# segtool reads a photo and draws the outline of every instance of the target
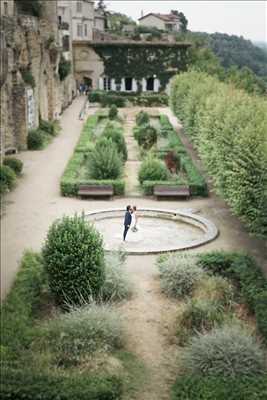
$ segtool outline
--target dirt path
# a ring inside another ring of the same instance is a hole
[[[128,157],[127,161],[125,165],[126,189],[126,196],[133,197],[137,197],[141,196],[139,187],[138,174],[139,168],[141,163],[138,158],[139,151],[137,143],[133,136],[133,129],[135,125],[135,118],[137,111],[133,110],[131,112],[129,109],[126,115],[125,130],[125,135],[128,153]]]
[[[160,293],[158,274],[155,264],[156,257],[152,256],[128,256],[126,267],[130,278],[134,282],[135,292],[133,298],[129,301],[121,306],[120,310],[123,316],[127,333],[129,350],[137,354],[144,363],[147,373],[144,385],[134,398],[141,400],[169,400],[170,396],[170,389],[175,379],[177,371],[177,346],[170,343],[170,333],[173,329],[173,324],[175,320],[177,305]]]

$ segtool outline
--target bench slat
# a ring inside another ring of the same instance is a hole
[[[79,188],[78,195],[83,196],[112,196],[114,192],[113,190],[113,186],[109,185],[98,185],[100,186],[94,185],[80,185]]]
[[[158,197],[162,196],[166,196],[185,197],[190,197],[190,191],[188,187],[167,186],[162,185],[156,185],[154,188],[154,195],[158,196]]]

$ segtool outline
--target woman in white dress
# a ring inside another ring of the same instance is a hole
[[[132,211],[132,223],[133,227],[131,228],[132,232],[136,232],[138,231],[137,224],[138,221],[137,208],[136,206],[133,206]]]

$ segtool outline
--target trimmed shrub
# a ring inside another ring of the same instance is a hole
[[[255,376],[264,373],[265,365],[264,353],[252,335],[239,326],[223,326],[225,327],[215,329],[211,332],[206,334],[201,334],[197,337],[193,337],[190,346],[184,351],[183,360],[185,370],[193,374],[207,376],[229,377],[234,378],[240,376]]]
[[[129,298],[133,291],[132,285],[129,277],[125,269],[124,262],[124,256],[118,253],[114,252],[106,255],[105,260],[105,280],[103,285],[101,289],[101,296],[104,301],[118,301]]]
[[[240,217],[251,231],[265,237],[267,233],[267,193],[265,189],[267,182],[266,123],[266,101],[258,96],[251,96],[246,93],[205,74],[193,71],[186,73],[180,74],[172,81],[171,90],[171,103],[173,111],[183,123],[185,130],[192,138],[197,148],[209,174],[213,177],[214,185],[217,192],[227,201],[234,213]]]
[[[166,181],[168,178],[168,170],[163,162],[155,158],[151,155],[150,155],[142,162],[138,175],[139,181],[141,184],[145,181],[150,181],[148,180],[157,181]]]
[[[220,304],[221,306],[231,308],[234,302],[235,290],[232,284],[226,279],[222,277],[218,276],[212,276],[208,277],[206,276],[198,282],[194,290],[193,296],[198,300],[203,300],[207,299],[213,302]]]
[[[115,179],[119,178],[122,172],[122,165],[123,167],[122,159],[118,153],[116,144],[110,139],[103,137],[96,142],[95,149],[89,154],[88,159],[88,173],[90,178],[97,179]]]
[[[140,146],[141,146],[145,149],[149,149],[156,143],[157,139],[157,133],[156,129],[148,124],[144,124],[146,125],[141,125],[134,128],[134,136]]]
[[[236,378],[228,377],[226,379],[222,377],[188,376],[180,376],[173,387],[171,400],[240,400],[265,400],[267,396],[267,382],[266,377],[240,377]]]
[[[141,111],[137,114],[136,119],[136,124],[139,126],[149,124],[149,117],[148,113],[144,112],[145,111]]]
[[[16,175],[14,171],[9,166],[5,165],[0,165],[0,194],[3,194],[14,187],[16,182]]]
[[[258,330],[267,341],[266,327],[267,315],[267,309],[265,305],[267,289],[267,281],[261,270],[254,260],[247,255],[238,253],[229,253],[221,251],[207,253],[198,255],[198,265],[209,271],[223,276],[230,279],[240,288],[241,294],[250,308],[254,313],[259,306],[258,312],[256,313]]]
[[[44,144],[44,136],[43,132],[39,129],[33,129],[28,132],[27,141],[27,145],[29,150],[38,150],[43,148]]]
[[[108,116],[110,120],[113,120],[117,118],[118,116],[118,111],[117,106],[113,104],[113,106],[112,104],[109,111],[109,115]]]
[[[203,277],[203,270],[195,264],[194,258],[185,254],[178,255],[174,254],[167,255],[169,256],[159,258],[157,263],[159,268],[161,285],[162,290],[166,295],[174,297],[179,298],[190,295],[192,292],[196,283]]]
[[[102,238],[92,225],[89,224],[85,221],[84,216],[80,217],[76,215],[73,217],[64,217],[54,222],[50,228],[42,251],[44,260],[45,269],[48,275],[49,283],[50,288],[55,297],[56,301],[60,304],[68,303],[73,304],[80,304],[92,298],[97,298],[104,281],[104,260],[103,243]]]
[[[92,376],[87,373],[83,373],[72,374],[68,376],[63,374],[55,374],[55,372],[41,372],[27,368],[23,370],[2,370],[2,378],[5,384],[1,386],[1,398],[4,400],[10,399],[23,400],[71,400],[75,399],[84,400],[121,400],[123,391],[121,378],[109,376]]]
[[[41,258],[39,254],[27,250],[22,257],[21,264],[12,288],[5,300],[1,309],[1,319],[2,323],[1,334],[1,346],[6,349],[9,357],[16,358],[21,351],[28,348],[32,341],[33,330],[31,325],[34,317],[36,314],[40,304],[42,291],[46,291],[47,283]]]
[[[177,336],[179,339],[179,344],[183,345],[185,343],[190,339],[190,336],[199,333],[205,333],[223,322],[224,318],[224,308],[219,304],[213,301],[205,299],[199,299],[195,300],[190,300],[186,303],[178,317],[177,322]]]
[[[117,147],[118,152],[120,153],[124,161],[128,160],[127,159],[127,148],[122,128],[119,124],[108,122],[103,132],[103,136],[107,138],[107,139],[111,139],[112,141]]]
[[[10,167],[15,173],[18,177],[21,173],[23,168],[23,162],[20,160],[16,158],[12,157],[8,157],[4,159],[3,164],[6,166]]]
[[[45,333],[48,347],[52,350],[56,357],[58,363],[66,367],[70,364],[76,364],[82,361],[83,358],[90,357],[95,351],[111,351],[122,347],[122,339],[123,335],[121,321],[117,314],[109,306],[92,304],[71,310],[69,313],[62,314],[60,317],[50,321],[45,328]]]

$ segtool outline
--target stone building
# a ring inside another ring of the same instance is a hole
[[[179,17],[175,14],[171,12],[170,14],[150,13],[146,15],[139,18],[139,24],[142,26],[153,28],[157,28],[164,31],[171,32],[179,32],[180,30],[180,21]]]
[[[62,56],[62,48],[58,26],[57,7],[57,1],[42,1],[42,12],[40,17],[22,13],[18,1],[8,0],[1,2],[1,51],[4,55],[1,59],[1,72],[0,76],[1,90],[1,154],[27,148],[27,137],[29,129],[37,128],[39,124],[39,119],[54,120],[71,101],[75,92],[75,82],[71,73],[65,80],[61,81],[58,73],[60,61]]]

